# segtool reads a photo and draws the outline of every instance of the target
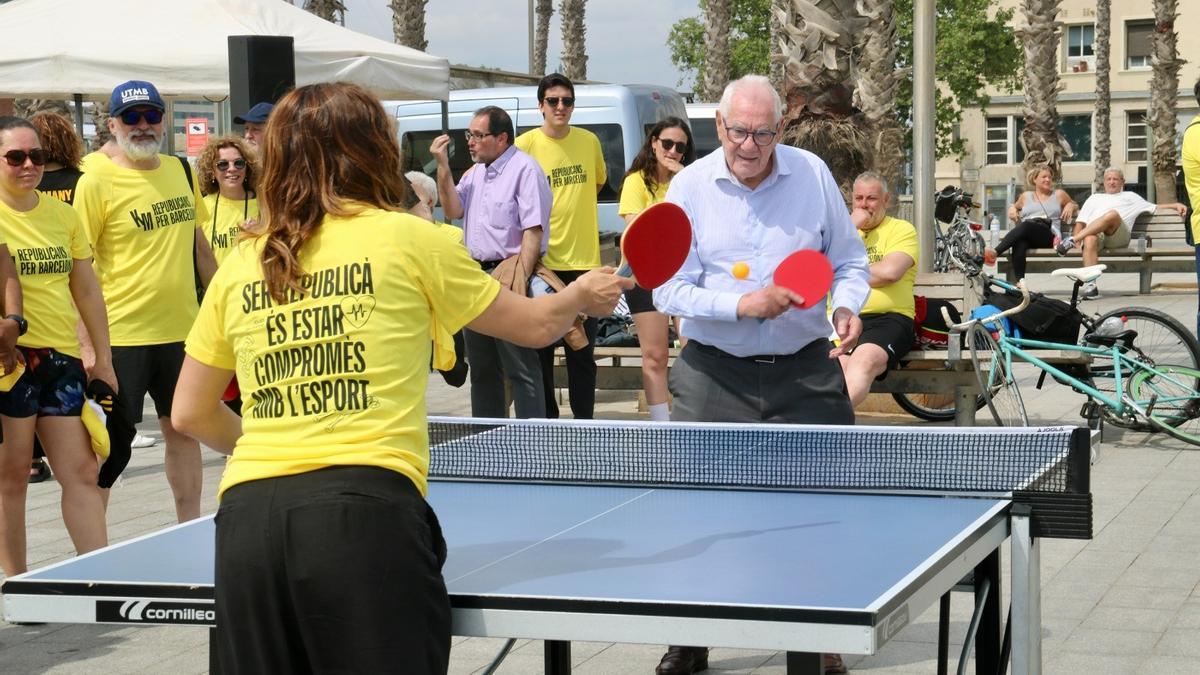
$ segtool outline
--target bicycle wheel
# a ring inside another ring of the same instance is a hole
[[[945,242],[940,236],[935,240],[935,246],[933,267],[933,271],[941,273],[949,272],[951,267],[950,260],[950,255]]]
[[[1134,350],[1131,357],[1148,365],[1171,364],[1200,371],[1200,344],[1188,329],[1171,316],[1155,309],[1143,307],[1128,307],[1114,310],[1100,316],[1092,325],[1098,325],[1111,316],[1126,317],[1126,329],[1135,331],[1137,335],[1133,342]],[[1098,390],[1110,394],[1116,394],[1112,360],[1106,357],[1094,357],[1091,369],[1093,384]],[[1200,388],[1200,380],[1192,383],[1193,387]]]
[[[1200,379],[1200,370],[1175,365],[1156,365],[1154,372],[1134,362],[1135,370],[1129,381],[1129,395],[1153,427],[1194,445],[1200,445],[1200,392],[1193,383]]]
[[[915,393],[893,393],[892,396],[896,403],[906,412],[920,419],[928,421],[949,421],[955,419],[955,398],[953,394],[935,393]],[[986,406],[986,399],[981,395],[976,397],[976,410],[980,410]]]
[[[968,335],[973,368],[980,385],[981,394],[998,426],[1028,426],[1028,420],[1017,382],[1010,370],[996,340],[992,336],[991,332],[979,324],[975,324]]]

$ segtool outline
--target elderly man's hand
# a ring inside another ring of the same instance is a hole
[[[804,297],[782,286],[771,285],[753,292],[745,294],[739,300],[737,311],[738,318],[749,317],[763,319],[774,319],[789,309],[795,303],[801,305],[804,301]]]
[[[839,345],[828,353],[830,358],[836,358],[850,351],[856,346],[863,327],[860,317],[844,307],[840,307],[834,311],[832,318],[834,330],[839,339]]]

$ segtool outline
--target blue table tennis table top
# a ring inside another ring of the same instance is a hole
[[[638,616],[648,621],[632,640],[624,630],[564,638],[654,642],[674,635],[649,629],[668,617],[703,617],[725,621],[838,625],[857,628],[864,636],[860,646],[837,643],[846,652],[871,653],[1008,536],[1007,499],[755,490],[662,488],[432,480],[428,496],[441,521],[449,549],[444,575],[456,613],[456,634],[492,634],[499,624],[475,616],[468,622],[459,612],[623,617],[624,625]],[[204,518],[13,578],[4,588],[10,611],[27,592],[115,599],[138,598],[212,601],[214,522]],[[943,587],[929,590],[911,610],[908,605],[935,576]],[[725,646],[781,646],[755,639]],[[563,624],[554,619],[534,632]]]

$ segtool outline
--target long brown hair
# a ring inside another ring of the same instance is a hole
[[[243,187],[247,192],[255,192],[257,179],[261,171],[257,155],[243,138],[231,135],[223,135],[209,140],[201,152],[197,161],[197,180],[202,195],[208,195],[219,191],[216,178],[215,164],[219,158],[219,150],[226,148],[235,148],[245,161],[247,166],[244,174]]]
[[[684,132],[687,139],[687,148],[679,162],[685,166],[695,160],[695,145],[691,131],[686,121],[674,116],[668,116],[657,122],[649,131],[639,152],[635,157],[625,176],[637,173],[641,174],[648,190],[652,193],[657,189],[657,160],[654,153],[653,145],[665,129],[678,128]]]
[[[47,160],[77,170],[82,156],[83,143],[70,120],[57,112],[49,111],[42,111],[30,116],[29,121],[37,132],[43,149],[47,156]]]
[[[356,212],[353,202],[402,213],[405,191],[400,164],[400,152],[394,126],[377,99],[361,87],[346,83],[320,83],[300,87],[288,93],[277,103],[268,120],[262,144],[263,170],[259,185],[261,231],[265,241],[261,262],[268,290],[275,302],[286,302],[288,288],[298,296],[304,294],[300,282],[305,273],[299,262],[299,252],[320,226],[326,215],[347,216]]]

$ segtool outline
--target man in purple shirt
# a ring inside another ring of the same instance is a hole
[[[474,165],[454,184],[448,157],[449,135],[441,135],[432,142],[430,150],[436,160],[438,192],[447,219],[463,218],[465,244],[471,256],[486,270],[491,270],[504,260],[517,255],[517,268],[511,290],[524,295],[540,255],[545,254],[552,197],[545,174],[536,160],[512,145],[514,130],[510,116],[500,107],[488,106],[477,110],[464,136]],[[510,382],[517,418],[546,417],[541,367],[536,350],[524,348],[464,329],[470,371],[472,415],[476,417],[507,417],[504,378]]]

